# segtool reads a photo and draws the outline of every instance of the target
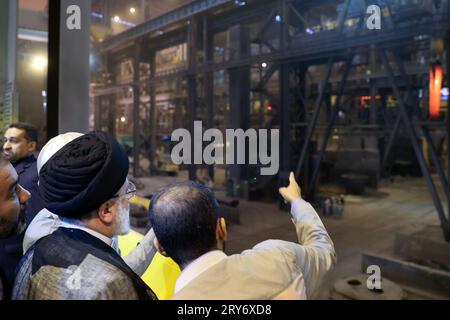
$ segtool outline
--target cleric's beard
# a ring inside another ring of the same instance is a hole
[[[129,205],[125,206],[119,203],[117,206],[117,210],[116,223],[114,235],[125,235],[129,233],[131,228],[130,225],[130,216]]]

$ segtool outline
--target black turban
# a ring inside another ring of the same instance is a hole
[[[115,196],[126,180],[129,168],[129,162],[126,152],[112,136],[103,132],[91,132],[74,140],[66,145],[51,157],[41,170],[39,177],[39,191],[49,211],[60,216],[70,218],[79,218],[97,209],[105,202]]]

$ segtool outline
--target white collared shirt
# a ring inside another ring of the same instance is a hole
[[[46,209],[42,209],[31,222],[26,230],[23,242],[23,250],[24,254],[40,239],[51,234],[60,227],[71,228],[76,228],[84,231],[100,239],[120,254],[117,236],[111,239],[97,232],[86,228],[76,221],[71,219],[63,218],[62,219],[58,216],[52,213]]]
[[[182,272],[179,276],[176,281],[174,290],[175,294],[182,290],[185,287],[193,280],[197,277],[202,273],[215,265],[227,257],[227,255],[222,251],[218,250],[214,250],[207,253],[201,256],[189,264]]]
[[[75,229],[78,229],[86,232],[99,239],[105,243],[109,246],[112,246],[113,240],[110,238],[98,232],[81,225],[77,223],[77,222],[70,219],[62,218],[60,217],[61,224],[60,227]]]

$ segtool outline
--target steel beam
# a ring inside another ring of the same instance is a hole
[[[247,23],[261,21],[261,17],[266,17],[271,14],[276,7],[277,1],[271,0],[258,0],[244,6],[236,6],[232,9],[225,12],[214,17],[211,26],[214,33],[225,31],[231,26],[240,24],[245,21]]]
[[[394,75],[385,52],[383,49],[378,49],[378,51],[396,98],[399,103],[402,120],[415,152],[423,175],[430,192],[440,220],[445,239],[450,242],[450,228],[442,204],[428,168],[425,162],[424,156],[418,141],[418,137],[412,124],[398,87],[395,81]]]
[[[212,9],[215,9],[232,2],[231,0],[196,0],[186,5],[182,6],[156,18],[155,18],[106,40],[104,41],[103,51],[107,51],[119,46],[128,41],[132,41],[142,36],[162,29],[173,24],[190,18],[198,14],[207,12]]]
[[[338,51],[346,48],[360,46],[366,46],[372,43],[377,43],[384,46],[386,43],[398,44],[402,39],[409,42],[412,37],[430,33],[430,21],[413,26],[399,26],[399,28],[383,30],[383,34],[377,33],[371,33],[356,37],[349,37],[345,35],[341,35],[338,30],[319,33],[312,36],[308,35],[304,35],[299,38],[292,38],[292,40],[296,39],[297,47],[285,52],[279,52],[252,57],[248,57],[239,66],[237,60],[233,61],[231,65],[226,62],[222,64],[215,64],[205,63],[194,72],[206,72],[205,68],[216,70],[239,67],[243,64],[251,64],[266,61],[294,59],[297,61],[308,60],[325,54],[325,58],[333,54],[337,54]],[[125,43],[128,39],[130,43],[136,38],[144,35],[151,31],[142,32],[145,30],[144,25],[151,24],[151,21],[146,23],[105,41],[103,50],[111,49],[117,46],[109,47],[109,41],[115,42],[118,36],[123,38],[120,44]],[[239,16],[247,12],[258,12],[262,8],[267,11],[275,6],[265,2],[263,5],[253,6],[247,6],[239,11],[233,10],[231,11],[237,19],[232,21],[242,21],[246,19]],[[443,21],[440,25],[441,30],[447,30],[449,27],[449,21]],[[221,20],[221,15],[214,18],[214,24]],[[194,1],[191,5],[195,6],[199,1]],[[222,0],[224,5],[226,1]],[[210,28],[214,28],[213,24]]]
[[[273,10],[270,15],[267,16],[263,24],[263,25],[256,35],[254,39],[258,39],[259,40],[263,37],[264,33],[268,30],[269,26],[275,21],[274,19],[276,15],[276,10]]]
[[[266,72],[265,72],[260,81],[252,90],[255,91],[260,91],[265,87],[267,83],[271,78],[275,72],[279,69],[279,66],[275,64],[272,64]]]
[[[385,150],[382,163],[382,167],[384,168],[387,164],[387,163],[390,153],[393,143],[394,142],[398,132],[400,126],[401,120],[402,119],[400,115],[398,115],[395,121],[394,126],[389,137],[389,139],[386,147]]]
[[[399,114],[395,121],[394,126],[388,141],[383,158],[382,167],[385,168],[390,154],[393,143],[398,133],[402,118]],[[412,88],[410,80],[407,75],[406,71],[397,51],[394,51],[394,58],[397,65],[401,74],[405,81],[407,89],[407,106],[410,108],[409,102],[412,95]]]
[[[303,25],[307,25],[307,21],[305,19],[302,15],[303,14],[299,13],[297,9],[293,6],[291,2],[290,1],[288,5],[289,7],[289,8],[295,15],[296,16],[300,19],[303,24]]]
[[[412,114],[413,104],[412,106],[411,101],[413,94],[413,88],[411,82],[411,80],[407,73],[403,63],[398,52],[399,51],[394,51],[394,60],[400,72],[400,74],[403,78],[405,82],[407,91],[406,104],[409,108],[410,114]]]
[[[268,48],[269,48],[272,53],[277,51],[277,49],[271,44],[266,40],[259,38],[260,39],[256,38],[252,40],[251,39],[251,43],[262,45],[264,45]]]
[[[404,41],[410,43],[410,39],[418,35],[430,34],[430,23],[417,24],[413,29],[411,26],[383,31],[383,33],[367,34],[352,37],[332,31],[317,34],[312,36],[306,35],[296,38],[292,38],[290,50],[287,50],[247,57],[242,59],[213,64],[201,65],[198,66],[196,72],[216,71],[228,68],[235,68],[258,63],[274,61],[293,62],[310,61],[316,59],[326,59],[332,56],[334,57],[345,56],[349,49],[354,48],[365,47],[375,43],[384,48],[400,44]],[[450,23],[441,23],[442,29],[450,27]],[[297,44],[295,47],[294,42]]]
[[[348,76],[351,70],[355,49],[353,48],[347,58],[345,62],[345,68],[343,73],[342,78],[339,84],[338,93],[336,99],[333,113],[329,123],[327,126],[327,130],[324,139],[320,148],[318,162],[317,166],[315,167],[311,178],[309,184],[308,192],[310,197],[312,197],[319,173],[320,169],[320,163],[322,160],[337,117],[339,112],[341,103],[340,102],[342,98],[347,81]],[[346,0],[343,14],[340,18],[339,24],[338,26],[339,32],[343,32],[344,25],[348,12],[350,1]],[[358,30],[361,30],[363,21],[364,12],[362,11],[360,20],[358,24]]]
[[[280,50],[284,50],[289,46],[290,40],[289,30],[290,20],[289,9],[288,0],[279,0],[279,13],[281,20],[279,23],[280,27]]]
[[[345,64],[345,68],[340,82],[336,99],[333,110],[332,116],[327,126],[327,130],[320,148],[318,161],[318,165],[314,169],[309,185],[308,192],[311,195],[313,192],[319,173],[320,167],[320,163],[322,160],[330,137],[337,117],[340,111],[341,101],[350,71],[351,71],[352,63],[354,55],[355,54],[351,53],[348,58]]]
[[[349,7],[350,5],[350,0],[345,0],[344,9],[343,13],[339,20],[338,25],[338,29],[340,33],[342,33],[345,25],[345,20],[347,16]]]
[[[296,177],[299,178],[300,172],[303,165],[306,159],[307,150],[313,134],[319,114],[320,114],[321,107],[326,89],[331,73],[334,61],[334,58],[329,58],[326,69],[324,78],[320,86],[319,91],[316,101],[313,115],[307,130],[306,136],[303,143],[302,149],[298,163],[295,172]]]

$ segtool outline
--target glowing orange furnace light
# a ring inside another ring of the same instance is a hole
[[[438,62],[431,64],[430,74],[429,87],[429,112],[430,118],[434,119],[439,117],[441,98],[442,81],[443,73],[442,65]]]

